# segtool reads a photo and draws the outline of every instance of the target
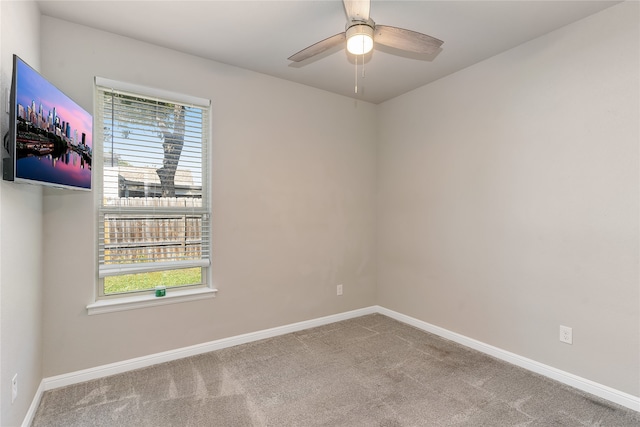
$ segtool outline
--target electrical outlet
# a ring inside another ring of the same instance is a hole
[[[572,344],[572,328],[570,327],[560,325],[560,332],[559,337],[560,341],[568,344]]]
[[[12,391],[12,404],[16,400],[18,392],[18,385],[17,372],[13,377],[11,381]]]
[[[339,296],[343,295],[343,286],[344,285],[340,284],[338,285],[337,286],[337,295]]]

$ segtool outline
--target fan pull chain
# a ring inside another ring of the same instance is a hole
[[[355,92],[357,95],[358,91],[358,56],[356,56],[355,61]],[[364,56],[366,55],[362,54],[364,55],[360,55],[362,59],[362,64],[361,62],[362,68],[362,79],[366,78],[365,77],[365,65]]]
[[[357,95],[358,91],[358,55],[356,55],[355,62],[355,92]],[[360,55],[362,60],[362,79],[366,78],[365,77],[365,54],[363,53],[364,54]],[[362,38],[362,52],[364,52],[365,43],[364,38]]]
[[[355,75],[354,73],[355,80],[354,78],[355,92],[357,95],[358,91],[358,64],[357,57],[356,55],[355,68]]]

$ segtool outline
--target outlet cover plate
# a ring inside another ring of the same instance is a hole
[[[11,382],[12,386],[12,403],[14,403],[17,397],[18,391],[18,387],[17,372],[13,377]]]
[[[572,344],[572,328],[567,326],[560,325],[559,337],[560,341],[568,344]]]

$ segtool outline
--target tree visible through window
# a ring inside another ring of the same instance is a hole
[[[206,285],[209,262],[209,226],[208,167],[209,101],[180,96],[149,96],[145,88],[139,88],[139,92],[130,90],[130,85],[122,84],[127,90],[120,89],[118,82],[96,79],[97,91],[96,128],[103,133],[98,139],[102,144],[103,159],[98,223],[100,296],[137,292],[152,291],[158,284],[169,287]]]

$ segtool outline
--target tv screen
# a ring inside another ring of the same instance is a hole
[[[3,163],[3,178],[10,180],[74,189],[91,190],[92,140],[92,116],[17,56],[14,54],[14,67],[11,92],[10,128],[7,137],[6,146],[9,156]]]

